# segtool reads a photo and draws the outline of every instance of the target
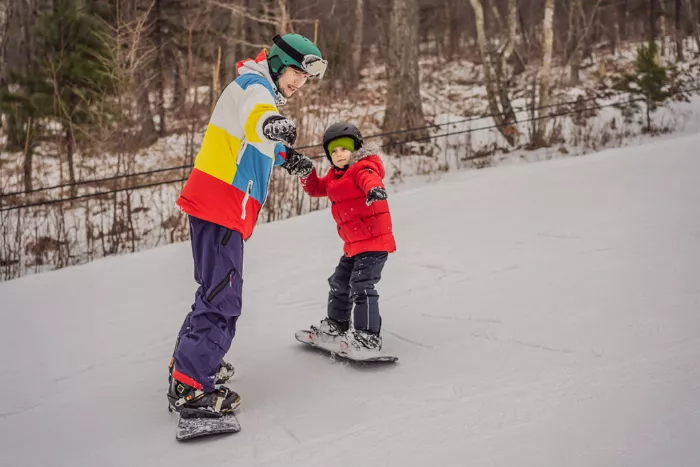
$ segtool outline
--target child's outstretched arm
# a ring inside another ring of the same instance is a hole
[[[368,206],[375,201],[382,201],[387,199],[387,194],[381,177],[375,171],[368,167],[358,171],[354,181],[367,196],[366,203]]]
[[[300,182],[305,192],[309,195],[313,197],[322,197],[327,196],[326,183],[327,185],[326,177],[319,178],[315,167],[313,167],[312,171],[304,177],[300,177]]]

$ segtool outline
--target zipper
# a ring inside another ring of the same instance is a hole
[[[232,230],[230,229],[226,229],[226,232],[222,240],[221,244],[224,246],[228,243],[230,239],[232,234]]]
[[[271,166],[268,175],[268,177],[266,189],[265,196],[261,204],[261,208],[265,204],[266,200],[269,195],[269,189],[271,181],[273,169],[274,169],[274,155],[273,158]]]
[[[228,273],[226,277],[223,278],[207,296],[207,301],[211,302],[224,288],[228,283],[230,288],[232,285],[232,276],[236,269],[231,269]]]
[[[267,184],[266,189],[265,196],[260,206],[264,206],[266,200],[269,195],[269,189],[271,181],[273,171],[274,167],[275,156],[273,154],[272,162],[268,175]]]
[[[241,140],[241,145],[238,152],[236,164],[239,165],[244,153],[247,148],[247,144],[248,144],[246,139]]]
[[[249,180],[248,183],[246,192],[242,201],[242,206],[241,204],[242,210],[241,219],[246,219],[246,206],[249,199],[253,184],[253,180]]]

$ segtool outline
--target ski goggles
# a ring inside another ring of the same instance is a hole
[[[280,35],[273,37],[273,41],[277,46],[294,60],[301,65],[301,70],[312,76],[322,79],[326,70],[328,62],[320,57],[319,56],[310,54],[304,55],[299,52],[282,39]]]

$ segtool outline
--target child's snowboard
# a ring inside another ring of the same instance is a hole
[[[176,440],[183,441],[206,436],[228,433],[236,433],[242,429],[236,417],[233,413],[229,414],[223,414],[198,410],[182,408],[179,414],[176,436]]]
[[[328,343],[320,341],[315,341],[313,338],[314,335],[312,331],[308,330],[300,330],[295,333],[295,336],[298,341],[329,353],[336,356],[355,362],[376,362],[393,363],[398,361],[398,357],[387,355],[367,355],[355,354],[351,351],[341,349],[340,345],[333,343]]]

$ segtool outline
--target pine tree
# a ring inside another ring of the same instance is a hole
[[[10,130],[7,138],[15,144],[25,142],[28,134],[31,139],[42,128],[34,126],[40,121],[57,121],[61,123],[63,141],[68,161],[71,182],[75,181],[73,157],[77,134],[77,128],[94,123],[98,109],[108,96],[114,92],[116,81],[107,26],[100,17],[76,0],[55,0],[52,10],[42,13],[36,22],[33,33],[36,40],[37,52],[26,74],[15,74],[10,77],[10,86],[0,97],[0,105],[5,113],[14,112],[17,117],[13,120],[23,123]]]
[[[638,49],[635,64],[634,74],[625,74],[616,87],[644,99],[647,125],[645,131],[652,131],[651,112],[655,110],[672,95],[670,88],[671,84],[669,76],[669,69],[659,63],[656,43],[652,41],[647,45],[643,45]],[[640,109],[634,102],[631,107],[635,112]]]

